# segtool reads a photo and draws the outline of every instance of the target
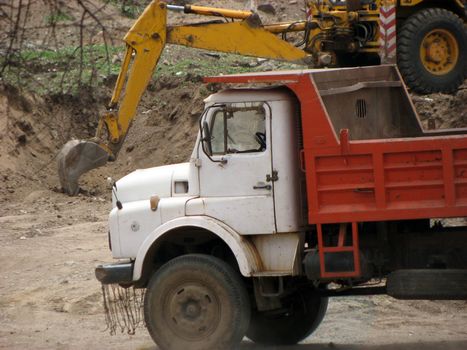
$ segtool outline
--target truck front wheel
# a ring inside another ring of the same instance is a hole
[[[407,19],[399,30],[397,40],[398,66],[408,86],[418,93],[442,92],[449,93],[456,91],[467,76],[467,33],[462,19],[455,14],[447,10],[439,8],[428,8],[415,13]]]
[[[149,333],[158,346],[163,350],[180,349],[200,350],[211,349],[228,349],[233,348],[241,341],[247,330],[250,318],[250,312],[249,299],[242,280],[237,272],[222,260],[206,255],[191,254],[176,258],[168,262],[155,272],[148,285],[145,300],[144,310],[146,323]]]
[[[293,345],[308,337],[319,325],[323,319],[327,309],[328,299],[320,296],[314,291],[309,289],[302,289],[290,295],[282,301],[284,308],[279,311],[274,310],[265,312],[260,312],[256,310],[252,311],[250,326],[247,332],[247,337],[251,340],[256,343],[270,346],[275,345]]]

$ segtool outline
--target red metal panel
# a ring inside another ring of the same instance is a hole
[[[444,136],[387,140],[349,142],[348,154],[342,156],[340,146],[333,149],[305,149],[305,159],[307,166],[307,178],[317,195],[318,203],[309,210],[310,223],[333,223],[353,221],[370,221],[467,216],[467,136]]]

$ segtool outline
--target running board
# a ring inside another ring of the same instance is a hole
[[[467,300],[467,270],[431,269],[415,269],[411,270],[398,270],[390,274],[387,279],[387,294],[397,299],[416,300]]]

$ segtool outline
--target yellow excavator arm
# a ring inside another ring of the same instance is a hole
[[[166,44],[184,45],[189,47],[256,57],[268,58],[306,64],[310,63],[310,57],[306,52],[279,38],[276,33],[304,30],[306,21],[264,26],[254,12],[221,9],[190,5],[180,6],[169,5],[159,0],[153,0],[125,36],[126,51],[107,113],[100,118],[95,137],[91,140],[73,140],[64,145],[58,156],[58,169],[61,186],[69,195],[76,195],[79,191],[78,179],[85,172],[104,165],[110,160],[115,160],[127,134],[142,96],[151,78]],[[215,16],[223,18],[226,22],[219,21],[176,26],[167,26],[167,9],[207,16]]]

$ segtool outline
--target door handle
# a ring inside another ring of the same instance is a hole
[[[272,188],[272,186],[270,185],[257,185],[252,187],[254,188],[252,189],[259,190],[257,189],[262,189],[271,190]]]

